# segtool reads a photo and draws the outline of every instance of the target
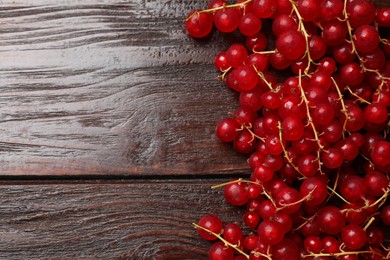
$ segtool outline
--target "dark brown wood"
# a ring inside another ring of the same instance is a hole
[[[222,195],[222,189],[210,190],[211,185],[229,180],[232,174],[242,175],[249,172],[245,157],[236,154],[230,145],[221,144],[214,136],[215,123],[237,107],[237,96],[216,79],[217,74],[212,65],[214,55],[236,39],[235,35],[224,36],[217,34],[208,39],[199,41],[188,38],[182,25],[185,15],[192,9],[205,7],[208,1],[178,0],[38,0],[1,0],[0,8],[0,175],[10,181],[0,183],[0,259],[7,259],[113,259],[206,259],[210,243],[199,238],[191,224],[204,214],[211,212],[221,216],[225,223],[240,220],[242,209],[226,205]],[[73,177],[88,176],[90,182],[70,181]],[[38,179],[30,182],[18,182],[21,176]],[[131,181],[109,181],[111,178],[136,179]],[[390,1],[377,1],[380,6],[386,6]],[[193,179],[195,174],[204,179]],[[214,176],[220,176],[215,180],[209,180]]]
[[[237,157],[236,153],[216,140],[214,133],[216,122],[237,107],[237,97],[216,79],[217,74],[212,64],[214,55],[223,48],[225,43],[215,38],[200,42],[188,38],[182,24],[188,10],[205,5],[188,0],[182,1],[80,1],[8,1],[0,3],[0,51],[1,55],[0,72],[0,154],[1,158],[0,171],[2,175],[115,175],[231,173],[243,172],[246,167],[245,159]]]
[[[197,221],[203,214],[212,212],[220,216],[225,222],[239,220],[242,213],[239,208],[227,205],[223,200],[222,189],[211,190],[209,186],[226,180],[216,180],[212,182],[205,180],[195,180],[193,181],[160,181],[121,183],[76,183],[72,182],[63,184],[53,183],[15,184],[0,185],[1,202],[0,217],[0,255],[2,259],[80,258],[84,257],[92,259],[100,258],[149,259],[206,259],[210,243],[201,239],[190,223]]]

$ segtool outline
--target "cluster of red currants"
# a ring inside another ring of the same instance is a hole
[[[234,180],[215,187],[224,187],[224,200],[233,205],[247,207],[242,221],[250,233],[244,236],[242,227],[234,223],[223,225],[219,217],[209,214],[203,216],[195,226],[202,237],[207,240],[218,240],[211,247],[209,253],[210,259],[344,259],[390,259],[389,247],[385,242],[386,226],[390,226],[390,206],[387,200],[390,190],[389,180],[390,166],[389,118],[390,104],[390,37],[386,36],[386,28],[390,27],[390,8],[377,8],[368,0],[239,0],[232,5],[223,0],[212,0],[206,10],[195,10],[188,15],[184,26],[191,37],[200,38],[208,36],[214,29],[224,33],[240,32],[245,40],[234,44],[216,56],[214,64],[221,73],[220,77],[228,87],[239,93],[239,107],[217,124],[216,133],[221,142],[232,142],[238,153],[248,154],[248,163],[252,171],[250,178]],[[271,27],[268,34],[261,29],[266,21]]]

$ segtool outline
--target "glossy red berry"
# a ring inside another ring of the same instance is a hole
[[[215,12],[214,19],[214,23],[216,27],[219,31],[227,33],[232,32],[236,29],[237,29],[240,23],[240,18],[239,14],[235,9],[231,8],[225,8]]]
[[[209,259],[212,260],[233,260],[234,258],[234,249],[224,244],[224,243],[220,241],[215,243],[210,247],[209,252]]]
[[[376,29],[376,28],[370,25],[363,25],[359,27],[354,31],[353,39],[354,37],[355,46],[358,51],[366,53],[370,53],[376,49],[378,45],[380,40],[379,33]]]
[[[222,232],[223,228],[222,222],[219,217],[213,214],[208,214],[206,215],[205,215],[199,220],[198,225],[206,229],[211,231],[216,234],[220,234]],[[218,238],[206,230],[205,230],[198,228],[198,232],[201,237],[207,240],[214,240]]]
[[[247,203],[249,199],[248,195],[246,191],[247,187],[247,184],[242,182],[234,182],[225,186],[224,191],[224,196],[226,201],[230,204],[237,206],[241,206]]]
[[[302,57],[304,54],[306,50],[306,43],[302,33],[299,32],[294,30],[290,30],[281,34],[276,40],[276,47],[279,52],[286,58],[290,60],[294,60]]]
[[[340,209],[334,206],[325,206],[319,210],[317,216],[316,221],[323,232],[327,234],[335,235],[340,233],[345,225],[346,221],[346,220],[345,216],[341,213]]]
[[[190,36],[194,37],[195,38],[202,38],[206,36],[211,32],[213,24],[213,18],[211,14],[209,13],[204,12],[200,12],[200,10],[195,10],[188,14],[185,24],[186,29]]]
[[[283,240],[284,236],[280,223],[274,221],[268,220],[263,220],[259,225],[258,229],[258,233],[261,238],[263,242],[269,245],[275,245],[279,243]]]
[[[237,137],[239,129],[241,128],[241,126],[238,122],[238,121],[232,118],[225,118],[221,120],[220,120],[216,128],[216,134],[219,139],[223,142],[231,142]]]
[[[362,227],[358,225],[354,224],[350,224],[346,226],[342,229],[341,235],[341,239],[347,248],[354,250],[361,249],[359,248],[363,247],[366,242],[366,234]]]
[[[246,36],[252,36],[259,32],[262,27],[262,23],[261,19],[260,19],[252,13],[251,14],[250,12],[245,14],[240,18],[239,29],[242,34]]]

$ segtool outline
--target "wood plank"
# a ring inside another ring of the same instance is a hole
[[[219,215],[225,222],[238,220],[241,216],[241,209],[226,204],[223,200],[222,189],[211,190],[210,185],[227,181],[222,179],[210,181],[205,180],[183,181],[178,180],[118,183],[53,183],[49,182],[25,183],[1,183],[0,188],[0,195],[2,203],[0,209],[0,254],[2,259],[61,259],[98,258],[111,259],[115,258],[130,259],[206,259],[210,243],[201,239],[190,223],[195,222],[203,215],[211,212]]]
[[[189,10],[202,7],[205,3],[187,0],[183,1],[153,1],[70,0],[24,1],[2,0],[0,7],[0,92],[0,175],[128,175],[202,173],[243,172],[247,168],[245,160],[226,146],[219,143],[214,136],[216,122],[237,106],[237,97],[216,79],[217,74],[212,64],[212,57],[226,46],[219,35],[205,41],[196,41],[186,36],[182,21]]]
[[[231,148],[218,142],[214,136],[215,123],[237,107],[237,96],[215,79],[217,74],[212,65],[214,55],[236,39],[235,35],[222,36],[218,34],[204,41],[196,41],[187,37],[183,25],[184,17],[189,10],[206,6],[207,1],[175,0],[131,0],[127,1],[97,0],[45,0],[39,1],[15,0],[2,0],[0,7],[0,92],[0,175],[52,175],[56,176],[73,175],[150,175],[228,173],[245,173],[248,168],[244,158],[236,154]],[[376,0],[381,6],[389,2]]]

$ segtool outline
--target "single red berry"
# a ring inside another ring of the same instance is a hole
[[[353,1],[347,1],[346,9],[350,23],[353,28],[356,28],[362,25],[366,25],[371,23],[374,20],[375,16],[375,8],[374,4],[370,1],[366,0],[355,0]]]
[[[264,220],[264,221],[260,223],[258,229],[258,233],[264,243],[271,245],[275,245],[279,243],[283,240],[284,236],[280,223],[274,221],[268,220]]]
[[[383,8],[378,8],[375,19],[378,25],[378,26],[383,27],[390,27],[390,7],[381,7]]]
[[[300,250],[296,243],[290,239],[286,238],[284,238],[281,242],[273,246],[272,251],[272,255],[273,259],[293,260],[300,259]]]
[[[293,116],[289,116],[284,119],[281,124],[282,134],[285,139],[289,141],[292,141],[300,139],[303,135],[305,126],[299,118]]]
[[[342,18],[342,14],[344,6],[344,4],[342,0],[323,0],[320,5],[320,11],[319,20],[323,20],[326,21],[338,18]]]
[[[358,51],[366,53],[369,53],[375,50],[379,44],[380,39],[379,34],[379,33],[376,29],[376,28],[370,25],[363,25],[359,27],[354,31],[353,39],[354,37],[355,46]]]
[[[213,214],[208,214],[206,215],[205,215],[199,220],[198,225],[216,234],[220,234],[222,232],[223,228],[222,222],[219,217]],[[214,240],[218,238],[209,232],[200,228],[198,228],[198,232],[201,237],[207,240]]]
[[[248,49],[252,51],[260,52],[265,50],[267,46],[267,42],[268,40],[264,33],[260,32],[259,32],[255,34],[246,38],[245,44]]]
[[[386,106],[380,103],[372,103],[365,107],[364,112],[365,120],[368,122],[374,123],[376,124],[380,124],[388,121],[388,112]]]
[[[276,12],[277,8],[277,1],[275,0],[254,0],[253,3],[253,8],[252,10],[255,15],[260,18],[269,18]]]
[[[372,147],[371,154],[371,158],[373,161],[373,162],[378,164],[382,166],[389,166],[390,164],[390,142],[384,141],[379,141]]]
[[[224,197],[226,201],[230,204],[237,206],[241,206],[247,203],[249,199],[248,195],[246,191],[247,187],[247,184],[242,182],[234,182],[225,186],[224,191]]]
[[[272,24],[272,30],[275,36],[280,36],[281,34],[291,30],[296,30],[298,29],[298,25],[297,23],[290,15],[286,14],[281,14],[277,16],[276,16],[273,21]]]
[[[323,249],[324,253],[328,253],[333,254],[331,253],[336,253],[340,252],[340,244],[339,240],[332,236],[326,236],[321,239],[321,240],[323,247]]]
[[[236,43],[235,43],[231,45],[226,52],[226,58],[228,66],[231,67],[236,68],[244,64],[248,57],[248,53],[246,49],[243,45]]]
[[[235,9],[231,8],[225,8],[215,12],[214,19],[214,23],[217,29],[222,32],[227,33],[232,32],[239,27],[240,19],[239,13]]]
[[[386,205],[388,206],[383,207],[381,211],[381,217],[382,221],[385,225],[390,226],[390,205]]]
[[[300,188],[300,192],[302,196],[303,197],[307,197],[305,201],[304,200],[304,204],[311,206],[318,206],[322,204],[328,196],[328,192],[326,179],[325,179],[321,177],[314,176],[316,177],[310,177],[304,180],[301,185]]]
[[[259,212],[253,211],[248,211],[244,213],[243,219],[244,223],[250,228],[256,228],[260,221],[260,217],[258,213]]]
[[[239,29],[242,34],[246,36],[252,36],[259,32],[262,27],[262,23],[261,20],[252,13],[251,14],[250,12],[245,14],[240,18]]]
[[[339,189],[341,194],[347,201],[352,202],[358,202],[362,200],[365,196],[367,191],[367,187],[363,178],[359,176],[352,175],[346,177],[342,180],[341,181]]]
[[[190,12],[185,23],[185,27],[190,36],[191,36],[195,38],[202,38],[206,36],[211,32],[213,24],[212,15],[209,13],[204,12],[200,12],[200,10],[195,10],[191,12]]]
[[[226,225],[225,226],[222,233],[223,238],[227,241],[232,244],[237,245],[242,238],[243,234],[241,229],[238,225],[233,223],[230,223]]]
[[[341,239],[347,248],[354,250],[357,250],[364,246],[366,242],[366,234],[362,227],[358,225],[354,224],[350,224],[346,226],[342,229],[341,235]]]
[[[315,236],[309,236],[305,238],[304,243],[304,247],[307,252],[317,254],[321,251],[323,247],[322,242],[320,238]]]
[[[340,210],[340,209],[334,206],[325,206],[319,210],[317,216],[316,221],[323,232],[327,234],[335,235],[341,232],[341,231],[345,225],[346,221],[345,217]]]
[[[304,21],[313,21],[319,16],[321,7],[318,0],[297,0],[297,8]]]
[[[306,44],[304,36],[299,32],[295,30],[292,30],[285,32],[279,36],[276,40],[276,47],[279,52],[286,58],[290,60],[294,60],[300,58],[305,54],[306,48]]]
[[[209,259],[212,260],[233,260],[234,258],[234,249],[228,246],[224,243],[220,241],[218,241],[211,246],[209,250]]]
[[[225,118],[221,120],[220,120],[216,128],[216,134],[219,139],[223,142],[231,142],[237,137],[239,129],[240,129],[240,124],[235,119],[231,118]]]

